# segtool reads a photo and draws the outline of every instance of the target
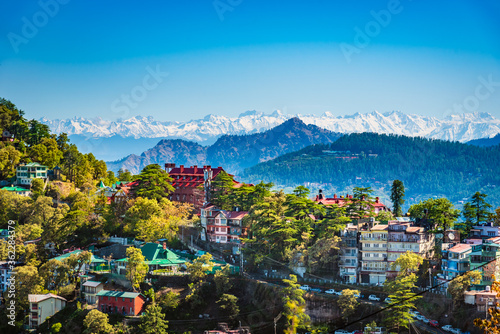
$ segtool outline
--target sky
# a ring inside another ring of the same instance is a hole
[[[493,0],[461,0],[319,1],[204,0],[190,1],[113,1],[49,0],[31,1],[3,0],[0,12],[0,97],[10,100],[25,112],[27,118],[46,118],[98,117],[111,120],[139,115],[152,116],[159,121],[187,121],[213,114],[235,117],[249,109],[269,113],[278,110],[291,114],[321,114],[327,110],[337,116],[378,111],[383,112],[399,110],[405,113],[443,118],[451,114],[476,111],[487,112],[500,119],[500,2]]]

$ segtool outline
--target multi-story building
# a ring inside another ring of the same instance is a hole
[[[450,248],[442,251],[442,266],[441,268],[443,273],[437,275],[438,282],[443,283],[443,287],[447,287],[449,281],[461,274],[462,274],[470,270],[470,260],[469,256],[472,251],[471,245],[467,244],[458,243]]]
[[[36,162],[26,164],[22,164],[16,167],[16,185],[30,186],[33,179],[37,178],[46,179],[47,177],[47,167]]]
[[[165,164],[165,169],[173,180],[172,186],[176,189],[170,196],[170,200],[180,202],[194,204],[195,209],[199,209],[205,204],[209,202],[208,193],[212,181],[223,171],[224,171],[222,167],[213,168],[209,165],[201,167],[196,165],[188,167],[181,165],[178,167],[172,163]],[[243,184],[233,180],[234,186],[238,187]],[[232,177],[234,175],[228,174]]]
[[[241,244],[241,238],[244,238],[248,236],[247,227],[243,227],[243,218],[249,213],[246,211],[239,211],[236,207],[236,211],[228,211],[219,209],[213,205],[209,204],[200,209],[200,221],[204,231],[202,231],[200,239],[218,243],[228,243]]]
[[[397,260],[400,256],[400,255],[409,251],[419,255],[425,258],[432,256],[434,250],[435,240],[434,234],[426,232],[424,227],[414,226],[409,222],[389,221],[388,230],[387,250],[388,254],[387,260],[388,262],[388,268],[387,277],[393,277],[397,275],[398,270],[391,270],[391,264]]]
[[[469,254],[470,264],[470,270],[480,270],[482,274],[482,280],[480,284],[476,284],[475,289],[480,289],[485,288],[492,285],[492,276],[500,277],[500,237],[494,237],[492,238],[483,240],[482,244],[477,244],[471,245],[472,250]]]
[[[471,228],[469,238],[467,239],[482,239],[482,240],[500,236],[500,226],[496,226],[491,222],[487,223],[486,223],[474,226]]]
[[[42,295],[29,294],[28,299],[30,304],[29,309],[29,325],[30,329],[35,329],[47,319],[63,309],[66,305],[67,300],[65,298],[49,293],[48,294]]]
[[[314,200],[319,204],[327,206],[332,205],[336,205],[340,207],[346,206],[353,202],[353,195],[340,196],[338,197],[335,193],[333,198],[325,198],[321,190],[320,189],[320,193],[316,196]],[[375,197],[375,201],[371,203],[373,207],[374,214],[378,214],[384,211],[391,211],[388,207],[380,201],[379,197]],[[367,206],[366,210],[370,209]]]
[[[378,285],[383,283],[386,279],[387,263],[387,247],[388,225],[384,224],[375,224],[372,220],[370,222],[361,226],[359,230],[360,232],[360,249],[361,255],[360,259],[359,280],[360,283],[376,284]]]
[[[358,226],[353,224],[349,223],[345,229],[341,232],[342,244],[340,255],[339,268],[339,274],[343,281],[351,283],[357,283],[358,269]]]
[[[6,291],[9,287],[10,284],[9,281],[11,274],[11,270],[8,261],[0,261],[0,292]]]
[[[87,303],[91,304],[95,304],[98,300],[97,295],[100,291],[104,289],[104,285],[102,282],[87,280],[86,282],[82,284],[82,293],[84,298]]]

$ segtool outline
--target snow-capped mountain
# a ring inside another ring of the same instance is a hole
[[[185,122],[165,122],[157,121],[152,117],[136,116],[126,120],[118,121],[107,121],[99,118],[91,119],[80,118],[49,120],[43,117],[40,121],[50,127],[53,132],[58,133],[65,132],[69,135],[82,135],[88,138],[98,138],[116,136],[135,138],[180,138],[201,143],[212,143],[220,136],[226,134],[247,134],[265,131],[278,125],[293,117],[298,117],[307,124],[313,124],[331,131],[343,133],[370,132],[405,135],[464,142],[481,138],[491,138],[500,132],[500,120],[487,113],[481,113],[477,112],[458,115],[451,115],[443,119],[414,115],[408,115],[398,111],[382,113],[375,111],[368,113],[334,117],[329,111],[320,116],[312,115],[291,115],[276,111],[271,114],[253,111],[248,111],[235,118],[215,115],[208,115],[202,119],[193,120]]]

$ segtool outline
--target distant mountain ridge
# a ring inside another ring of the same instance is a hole
[[[192,165],[198,165],[209,164],[215,166],[222,166],[231,173],[239,173],[245,168],[277,157],[284,154],[298,150],[308,145],[332,143],[342,135],[321,128],[314,125],[308,125],[297,118],[291,118],[278,126],[258,134],[242,135],[225,135],[219,138],[213,145],[206,147],[194,142],[164,139],[155,146],[139,155],[132,154],[123,159],[107,163],[108,169],[116,171],[122,168],[128,169],[133,173],[139,173],[142,168],[148,164],[155,163],[162,165],[167,162],[173,162],[177,164]]]
[[[70,135],[83,135],[89,138],[119,136],[124,137],[181,139],[210,144],[215,142],[217,138],[223,135],[245,134],[262,132],[281,124],[290,118],[297,117],[307,124],[313,124],[334,132],[347,133],[355,133],[368,132],[414,136],[453,141],[465,142],[476,139],[493,137],[500,132],[500,120],[487,113],[474,112],[457,115],[450,115],[443,119],[414,115],[408,115],[399,111],[394,111],[383,113],[376,111],[368,113],[334,117],[329,111],[320,116],[312,115],[291,115],[276,111],[270,114],[254,111],[248,111],[234,118],[224,116],[208,115],[202,119],[193,120],[185,122],[164,122],[158,121],[151,117],[136,116],[126,120],[116,121],[107,121],[100,118],[89,119],[78,117],[72,119],[52,120],[45,118],[39,120],[48,125],[54,133],[64,132]]]

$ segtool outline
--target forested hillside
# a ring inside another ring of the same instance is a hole
[[[499,172],[500,156],[500,147],[496,146],[489,148],[477,147],[461,143],[393,135],[382,135],[371,133],[346,135],[332,144],[309,146],[301,150],[249,168],[245,170],[245,180],[250,181],[264,180],[266,182],[273,182],[279,186],[295,186],[299,184],[307,184],[311,189],[324,188],[328,197],[335,192],[342,194],[357,186],[372,186],[379,196],[388,194],[392,180],[397,179],[402,180],[406,188],[406,208],[411,204],[433,196],[449,198],[452,202],[459,203],[478,190],[489,195],[488,200],[495,206],[500,205],[500,176]]]

